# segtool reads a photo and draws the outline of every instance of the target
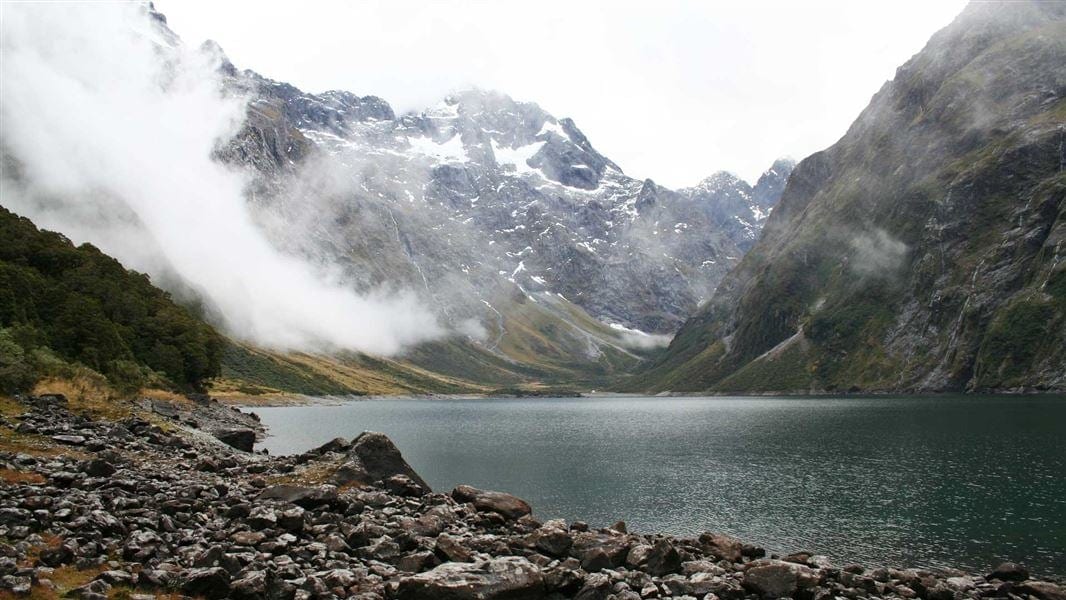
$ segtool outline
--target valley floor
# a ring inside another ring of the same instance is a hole
[[[667,597],[731,600],[790,597],[806,600],[849,598],[1064,600],[1066,589],[1054,582],[1030,579],[1025,567],[1005,563],[986,575],[832,565],[824,558],[803,553],[767,558],[761,549],[725,535],[706,533],[694,538],[629,533],[623,522],[598,530],[580,522],[536,521],[528,504],[509,494],[459,486],[448,493],[432,492],[384,435],[365,433],[350,441],[338,439],[298,456],[272,457],[247,451],[262,430],[254,416],[203,397],[190,401],[159,400],[115,405],[105,414],[73,405],[61,396],[40,396],[0,402],[0,596],[108,598],[192,597],[225,598],[498,599],[568,598],[630,600]]]

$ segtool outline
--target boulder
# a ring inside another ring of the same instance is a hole
[[[1029,578],[1029,572],[1027,568],[1019,564],[1011,562],[1004,562],[994,569],[987,577],[988,580],[997,579],[1003,581],[1023,581]]]
[[[95,458],[84,463],[82,470],[88,475],[94,477],[108,477],[114,474],[117,469],[109,462],[100,458]]]
[[[239,599],[246,599],[261,598],[265,597],[269,581],[266,573],[259,571],[253,571],[232,582],[231,589],[231,597]]]
[[[644,569],[649,575],[660,577],[672,573],[678,572],[681,568],[681,555],[671,542],[665,539],[659,539],[652,547],[648,555],[644,565]]]
[[[1066,588],[1051,582],[1041,581],[1026,581],[1018,586],[1016,589],[1042,600],[1066,600]]]
[[[743,585],[750,590],[761,595],[765,598],[774,598],[791,597],[799,590],[808,590],[820,584],[820,576],[818,572],[804,566],[793,563],[777,560],[759,560],[746,565],[743,577]]]
[[[602,548],[593,548],[584,554],[581,564],[582,569],[589,573],[594,573],[606,569],[611,569],[613,566],[611,558]]]
[[[309,451],[308,454],[322,455],[333,452],[336,453],[342,453],[348,450],[352,443],[343,438],[338,437],[320,446]]]
[[[627,554],[625,562],[628,567],[632,569],[640,569],[645,565],[652,550],[652,546],[647,544],[638,544],[631,547]]]
[[[430,487],[410,466],[403,458],[398,448],[386,435],[376,432],[364,432],[354,439],[347,451],[348,461],[333,474],[333,483],[340,485],[356,484],[361,485],[368,485],[380,480],[384,480],[394,475],[404,475],[427,492],[431,491]]]
[[[252,452],[256,438],[256,434],[254,430],[245,428],[230,428],[212,431],[212,435],[227,445],[236,449],[247,452]]]
[[[590,532],[582,532],[574,535],[570,555],[584,562],[588,554],[596,549],[602,550],[610,559],[613,566],[617,567],[624,565],[633,540],[628,536],[614,532],[610,533]]]
[[[727,535],[709,532],[705,532],[699,536],[698,540],[704,551],[709,554],[720,560],[727,560],[734,563],[741,562],[744,554],[744,544],[736,538]]]
[[[397,474],[384,479],[383,483],[386,490],[395,495],[405,497],[419,497],[424,495],[426,491],[423,487],[416,483],[409,477],[403,474]]]
[[[549,556],[556,557],[564,557],[567,553],[572,543],[572,539],[564,524],[559,521],[549,521],[539,528],[530,536],[530,540],[535,548]]]
[[[188,572],[182,583],[182,591],[193,596],[199,596],[210,599],[219,599],[229,597],[231,577],[227,571],[220,567],[196,568]]]
[[[439,600],[445,598],[449,600],[538,600],[545,597],[544,578],[540,570],[523,557],[508,556],[469,563],[444,563],[426,572],[400,578],[393,596],[396,600]]]
[[[482,490],[466,485],[460,485],[453,490],[451,495],[457,502],[472,503],[478,512],[494,512],[510,519],[516,519],[531,514],[532,509],[528,503],[518,497],[502,492]]]
[[[456,562],[469,562],[473,560],[473,553],[462,545],[458,539],[447,534],[440,534],[436,540],[435,547],[436,552],[441,555],[449,561]]]

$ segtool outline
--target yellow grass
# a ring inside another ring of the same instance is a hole
[[[31,392],[35,395],[50,394],[61,394],[66,397],[71,412],[87,414],[96,417],[102,417],[113,420],[119,420],[129,416],[133,410],[131,404],[120,397],[103,379],[84,375],[80,375],[70,378],[47,378],[37,383]]]
[[[13,469],[0,468],[0,481],[10,485],[31,484],[43,484],[46,480],[43,476],[35,472],[15,470]]]

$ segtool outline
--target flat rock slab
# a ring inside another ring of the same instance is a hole
[[[545,598],[544,578],[540,570],[525,558],[510,556],[470,563],[445,563],[426,572],[400,579],[394,598],[398,600],[439,600],[445,598],[449,600],[532,600]]]
[[[516,519],[532,513],[532,508],[527,502],[515,496],[502,492],[483,490],[465,485],[459,485],[452,492],[452,497],[459,502],[472,503],[479,512],[495,512],[509,519]]]
[[[292,485],[275,485],[265,489],[257,496],[257,500],[274,500],[294,504],[305,509],[312,509],[332,504],[338,500],[338,494],[336,488],[332,486],[326,486],[308,487]]]

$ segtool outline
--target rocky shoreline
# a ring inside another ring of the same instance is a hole
[[[107,598],[180,597],[258,599],[359,598],[365,600],[513,600],[551,598],[633,600],[668,597],[707,600],[733,600],[789,597],[805,600],[888,598],[939,600],[1002,598],[1009,600],[1066,600],[1066,589],[1055,582],[1031,579],[1023,566],[1004,563],[984,574],[841,566],[807,553],[768,558],[763,550],[728,536],[706,532],[695,539],[630,533],[623,522],[597,530],[581,522],[537,521],[529,504],[509,494],[459,486],[447,493],[433,493],[384,434],[364,433],[350,441],[338,439],[296,457],[272,457],[246,451],[262,431],[255,416],[201,397],[183,405],[153,400],[131,405],[123,418],[76,414],[61,395],[23,398],[0,421],[0,596]]]

